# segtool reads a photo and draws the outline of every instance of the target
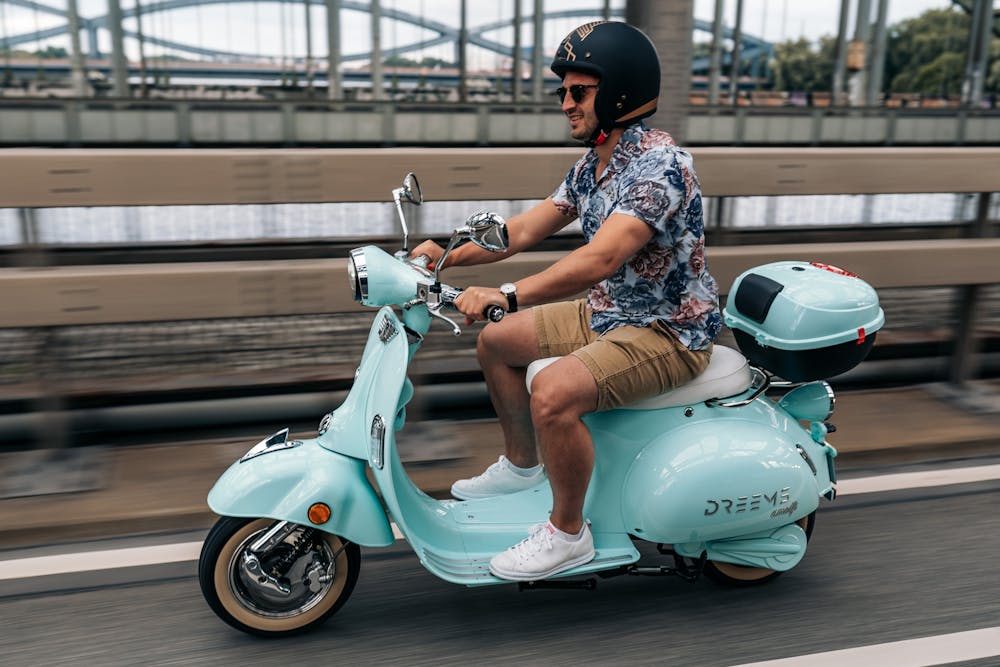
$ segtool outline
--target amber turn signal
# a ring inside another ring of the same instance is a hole
[[[307,514],[308,517],[311,522],[318,525],[326,522],[331,518],[332,512],[330,507],[324,503],[315,503],[309,507]]]

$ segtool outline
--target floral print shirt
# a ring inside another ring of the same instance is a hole
[[[601,334],[622,325],[644,326],[661,319],[685,346],[693,350],[705,349],[713,342],[721,327],[717,285],[707,269],[701,194],[691,155],[678,147],[667,132],[649,129],[641,122],[627,128],[613,152],[609,163],[599,181],[595,181],[598,157],[594,149],[587,152],[573,167],[551,198],[564,215],[580,219],[588,243],[611,214],[621,213],[637,218],[653,228],[654,234],[649,243],[608,278],[590,289],[588,299],[592,314],[590,327]]]

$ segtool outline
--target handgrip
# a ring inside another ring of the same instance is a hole
[[[498,305],[489,305],[484,310],[483,314],[486,319],[491,322],[499,322],[504,318],[506,311]]]

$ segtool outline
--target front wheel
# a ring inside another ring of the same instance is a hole
[[[254,553],[250,548],[276,524],[275,520],[223,517],[212,528],[203,545],[199,562],[199,579],[202,592],[211,609],[224,621],[235,628],[254,635],[273,637],[289,635],[316,627],[340,609],[352,593],[360,571],[360,547],[337,536],[304,526],[292,525],[285,535],[269,547]]]

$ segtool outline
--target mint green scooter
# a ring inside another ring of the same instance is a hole
[[[833,267],[802,262],[781,262],[754,268],[735,279],[724,314],[743,352],[716,345],[708,370],[687,385],[621,409],[587,415],[585,421],[594,437],[596,461],[584,511],[591,524],[597,553],[594,560],[547,581],[522,583],[520,587],[594,587],[594,575],[677,575],[693,581],[702,575],[724,583],[743,585],[766,582],[795,566],[803,558],[821,497],[835,498],[834,448],[826,441],[835,396],[823,380],[860,363],[885,320],[874,290],[857,277]],[[421,204],[422,196],[412,173],[392,194],[404,232],[403,249],[392,256],[372,245],[352,250],[348,267],[350,288],[361,303],[377,308],[352,390],[341,406],[323,418],[316,438],[291,439],[287,428],[259,442],[221,476],[207,498],[212,510],[222,516],[205,539],[199,563],[200,586],[210,607],[228,624],[255,635],[282,636],[315,627],[340,609],[353,591],[361,565],[360,547],[386,547],[402,536],[427,570],[446,581],[471,586],[507,583],[488,572],[489,558],[522,539],[532,525],[546,520],[553,499],[547,483],[510,495],[469,501],[435,500],[415,487],[401,464],[396,445],[414,390],[406,371],[435,318],[444,321],[458,336],[459,326],[444,314],[460,292],[408,256],[403,203]],[[453,233],[445,253],[468,241],[497,252],[506,249],[506,228],[499,216],[478,213]],[[663,561],[641,564],[637,541],[655,543]],[[779,376],[786,391],[778,401],[765,396]],[[540,368],[554,360],[538,360],[528,369],[528,387]],[[504,315],[500,309],[487,314],[495,321]],[[365,476],[369,468],[379,492]]]

